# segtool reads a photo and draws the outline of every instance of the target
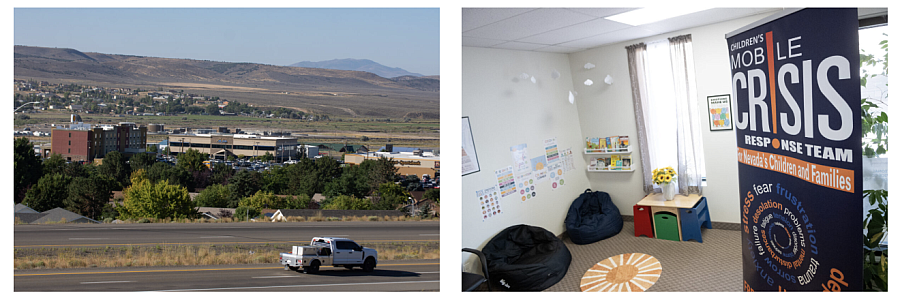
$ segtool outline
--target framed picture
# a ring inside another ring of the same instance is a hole
[[[731,98],[729,94],[723,95],[707,96],[710,131],[733,130],[733,116],[731,106]]]
[[[461,150],[462,158],[461,164],[462,170],[462,176],[474,173],[479,172],[480,168],[474,143],[473,135],[469,119],[469,117],[465,116],[462,119],[462,152]]]

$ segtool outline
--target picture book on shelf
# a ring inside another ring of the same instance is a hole
[[[618,151],[619,145],[619,137],[617,136],[611,136],[613,137],[608,137],[610,138],[609,143],[607,147],[609,150],[613,152]]]
[[[621,164],[621,159],[619,155],[612,155],[610,159],[610,163],[609,165],[614,168],[612,169],[619,170],[620,170]]]
[[[622,157],[622,167],[627,170],[630,170],[631,168],[631,163],[632,161],[631,156],[627,155],[623,156]]]
[[[624,149],[622,150],[626,150],[628,149],[630,145],[628,136],[621,136],[619,137],[620,141],[620,148]]]

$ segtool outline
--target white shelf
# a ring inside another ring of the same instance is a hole
[[[604,155],[627,154],[631,154],[632,152],[630,145],[628,148],[624,149],[603,149],[605,150],[597,149],[589,149],[585,148],[584,150],[584,154],[589,155]]]
[[[593,170],[589,168],[587,168],[587,171],[590,172],[621,172],[619,173],[627,172],[633,172],[636,170],[632,169],[612,170],[606,169],[608,170],[595,169]]]

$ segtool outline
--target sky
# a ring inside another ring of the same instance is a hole
[[[336,59],[369,59],[389,67],[398,67],[408,71],[425,75],[440,75],[440,9],[385,8],[158,8],[15,8],[14,13],[14,45],[69,48],[85,52],[236,62],[288,65],[302,61],[322,61]]]

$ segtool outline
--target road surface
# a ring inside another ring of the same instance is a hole
[[[91,246],[116,246],[169,244],[174,245],[196,244],[275,243],[307,243],[314,236],[347,237],[359,243],[440,241],[440,221],[398,221],[396,222],[299,222],[277,223],[207,223],[185,224],[68,224],[46,225],[14,225],[14,248]]]
[[[439,260],[408,260],[404,261],[382,261],[373,272],[365,272],[359,269],[349,270],[342,268],[322,267],[319,273],[314,275],[293,271],[286,271],[276,264],[196,266],[174,267],[120,268],[53,269],[18,271],[14,271],[14,291],[161,291],[174,292],[181,291],[198,292],[205,291],[224,292],[273,291],[277,292],[302,291],[439,291]]]

